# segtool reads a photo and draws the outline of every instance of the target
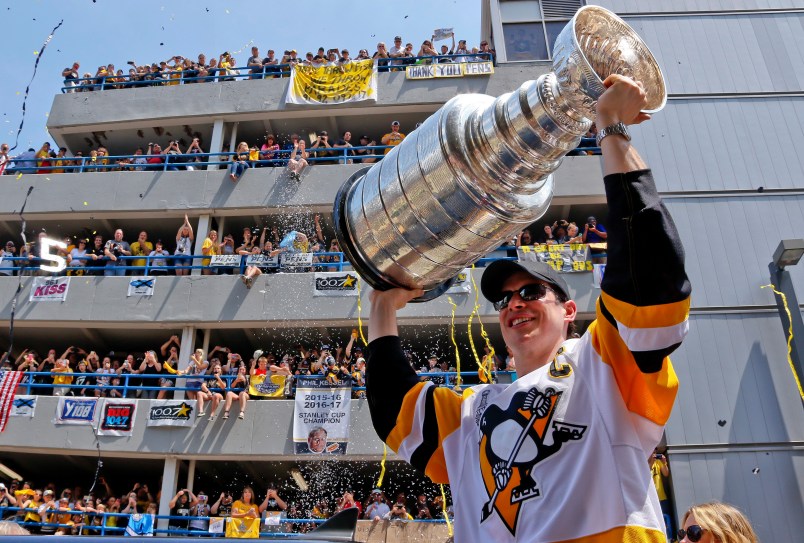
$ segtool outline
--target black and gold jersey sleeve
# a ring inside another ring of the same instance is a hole
[[[450,389],[437,387],[429,382],[422,382],[407,360],[398,336],[385,336],[372,341],[369,346],[366,376],[366,391],[373,425],[380,438],[402,458],[424,473],[436,483],[449,483],[442,441],[459,427],[462,397]]]
[[[663,425],[669,414],[678,384],[667,356],[679,346],[688,329],[690,283],[684,269],[684,252],[674,223],[657,192],[650,169],[625,173],[606,176],[604,180],[609,208],[607,227],[608,258],[601,287],[602,293],[597,303],[597,320],[590,329],[594,346],[603,361],[612,367],[621,394],[630,410]]]

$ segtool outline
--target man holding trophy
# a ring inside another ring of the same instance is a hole
[[[596,309],[596,319],[580,339],[567,339],[569,326],[576,319],[577,307],[562,276],[543,263],[498,261],[487,267],[481,281],[482,294],[498,310],[501,332],[517,363],[518,378],[513,384],[478,385],[460,393],[419,380],[404,355],[398,335],[396,311],[427,293],[425,288],[375,288],[371,296],[367,395],[376,432],[395,452],[437,482],[450,484],[455,505],[455,541],[632,541],[666,542],[660,505],[645,462],[659,441],[674,401],[678,383],[668,355],[678,347],[687,331],[690,287],[683,265],[683,251],[674,225],[657,192],[651,173],[632,145],[626,126],[649,120],[650,89],[621,73],[601,76],[602,91],[594,97],[590,114],[598,126],[608,207],[608,263]]]

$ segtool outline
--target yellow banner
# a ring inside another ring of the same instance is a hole
[[[286,376],[282,375],[255,375],[250,378],[249,390],[248,393],[252,396],[268,397],[273,398],[280,398],[284,397]]]
[[[446,63],[414,65],[406,67],[406,79],[425,79],[451,77],[460,77],[476,75],[490,75],[494,73],[494,67],[492,62],[488,61],[480,62]]]
[[[225,537],[229,538],[259,538],[260,520],[259,518],[229,518],[226,527]]]
[[[377,99],[377,70],[373,60],[363,60],[350,62],[340,66],[315,67],[300,65],[295,66],[291,73],[291,80],[285,103],[311,105],[336,104]]]
[[[517,249],[518,255],[520,261],[537,261],[544,262],[551,266],[556,271],[565,273],[593,271],[593,263],[589,258],[589,244],[558,244],[550,245],[540,244],[542,245],[522,246]]]

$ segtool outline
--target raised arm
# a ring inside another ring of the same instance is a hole
[[[461,396],[450,389],[436,387],[430,382],[421,382],[405,356],[398,333],[396,312],[404,307],[412,299],[422,294],[422,290],[393,289],[385,292],[373,291],[371,295],[371,307],[369,325],[369,355],[366,375],[367,397],[373,425],[379,437],[401,456],[436,482],[448,482],[446,464],[440,444],[441,440],[458,428],[460,422]],[[424,401],[418,401],[424,395]]]
[[[607,264],[597,308],[597,320],[590,328],[601,357],[614,371],[620,391],[630,411],[663,425],[669,416],[678,382],[667,358],[680,344],[688,329],[690,284],[684,269],[684,252],[674,223],[659,196],[650,170],[626,137],[612,133],[600,142],[603,155],[604,182],[609,210]],[[645,106],[645,95],[640,85],[625,77],[616,75],[603,82],[609,88],[598,101],[596,122],[600,130],[620,122],[629,125],[648,120],[649,116],[639,112]]]

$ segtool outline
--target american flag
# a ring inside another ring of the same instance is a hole
[[[0,433],[4,431],[13,403],[14,398],[17,387],[23,376],[23,372],[15,371],[4,371],[0,373]]]

